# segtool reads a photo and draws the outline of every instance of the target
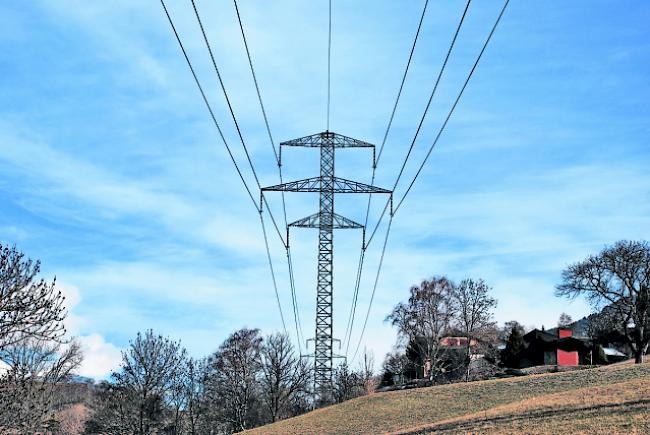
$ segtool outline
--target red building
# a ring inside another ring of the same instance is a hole
[[[543,365],[573,366],[588,363],[591,350],[592,352],[592,344],[590,339],[574,337],[571,330],[567,329],[559,329],[556,334],[545,331],[536,329],[523,336],[526,345],[526,349],[520,363],[520,367],[527,367]]]
[[[567,351],[562,349],[558,346],[557,353],[557,366],[575,366],[579,365],[579,355],[577,350]],[[561,329],[558,331],[559,335],[559,340],[572,336],[572,331],[569,329]]]

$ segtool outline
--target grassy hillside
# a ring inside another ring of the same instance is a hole
[[[364,433],[464,433],[475,431],[482,433],[564,433],[570,431],[584,433],[650,433],[650,364],[637,365],[623,364],[594,369],[469,383],[446,385],[410,390],[380,393],[314,411],[307,414],[253,430],[251,433],[268,434],[302,434],[306,433],[339,434]]]

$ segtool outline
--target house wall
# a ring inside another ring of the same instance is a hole
[[[549,350],[544,352],[544,365],[555,365],[558,363],[556,351],[555,353],[553,350]]]
[[[579,365],[578,351],[573,351],[569,352],[558,349],[557,352],[557,364],[560,366],[575,366]]]

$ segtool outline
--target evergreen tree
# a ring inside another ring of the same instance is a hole
[[[505,366],[510,367],[518,367],[525,347],[523,336],[519,328],[515,325],[512,328],[507,340],[505,349],[503,353],[502,360]]]

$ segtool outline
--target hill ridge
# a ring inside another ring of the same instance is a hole
[[[252,430],[251,434],[295,434],[310,433],[329,434],[380,433],[419,430],[448,420],[461,418],[473,414],[487,412],[493,408],[560,393],[564,394],[586,388],[603,387],[617,385],[619,389],[626,390],[628,381],[642,380],[650,385],[650,363],[639,365],[621,364],[577,371],[533,375],[521,377],[442,385],[424,388],[377,393],[320,409],[306,414]]]

